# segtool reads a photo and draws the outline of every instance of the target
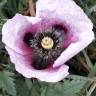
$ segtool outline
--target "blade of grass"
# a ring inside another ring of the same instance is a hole
[[[85,96],[91,96],[92,93],[96,87],[96,82],[94,82],[87,93],[87,95]]]
[[[93,67],[93,65],[88,55],[87,56],[87,52],[84,50],[82,51],[84,56],[86,60],[86,62],[89,66],[91,70]]]
[[[96,63],[95,63],[93,68],[91,70],[88,76],[88,77],[92,77],[96,76]]]

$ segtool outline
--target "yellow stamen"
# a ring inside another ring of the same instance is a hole
[[[44,37],[41,42],[42,47],[45,49],[51,49],[52,48],[54,44],[53,39],[47,36],[48,37]]]

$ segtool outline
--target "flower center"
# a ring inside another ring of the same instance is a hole
[[[54,44],[53,39],[47,36],[43,38],[41,42],[42,47],[45,49],[51,49],[52,48]]]
[[[32,67],[33,67],[38,70],[45,69],[52,65],[57,58],[59,57],[62,52],[63,50],[64,52],[64,48],[63,46],[65,37],[65,33],[64,28],[61,27],[63,26],[54,26],[54,27],[47,29],[41,32],[37,32],[36,34],[31,34],[31,32],[26,34],[25,33],[24,41],[27,45],[33,49],[34,56],[33,57]]]

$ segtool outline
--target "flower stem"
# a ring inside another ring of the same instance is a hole
[[[30,15],[34,17],[35,15],[34,5],[33,0],[28,0],[29,6]]]

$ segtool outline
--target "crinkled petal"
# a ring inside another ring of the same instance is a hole
[[[11,61],[15,64],[16,70],[24,76],[28,78],[37,78],[42,81],[51,82],[57,82],[65,78],[69,73],[68,74],[68,69],[69,69],[67,65],[63,65],[56,68],[51,68],[44,70],[37,70],[33,68],[32,68],[31,64],[32,60],[32,55],[25,56],[17,53],[8,47],[6,45],[6,48],[8,52],[10,55]]]
[[[17,14],[13,17],[13,18],[8,20],[4,25],[2,29],[2,41],[9,47],[19,53],[23,55],[29,54],[32,50],[32,49],[27,46],[24,42],[23,40],[24,38],[25,33],[28,32],[33,32],[31,31],[35,32],[32,30],[32,24],[34,24],[40,21],[40,19],[35,17],[21,16],[23,15]]]
[[[61,57],[58,57],[56,61],[55,61],[53,66],[55,67],[59,66],[63,64],[79,52],[86,47],[92,42],[94,38],[94,34],[92,30],[93,29],[93,25],[89,18],[87,16],[79,6],[77,5],[76,4],[73,0],[38,0],[36,8],[37,8],[36,15],[38,17],[49,19],[55,18],[59,18],[65,25],[66,23],[65,27],[67,28],[68,32],[68,34],[72,34],[72,38],[73,38],[71,41],[71,38],[67,38],[67,42],[68,40],[70,44],[65,44],[68,45],[68,46],[60,56]],[[74,41],[75,39],[75,42],[72,41]],[[50,13],[50,17],[49,15]]]

